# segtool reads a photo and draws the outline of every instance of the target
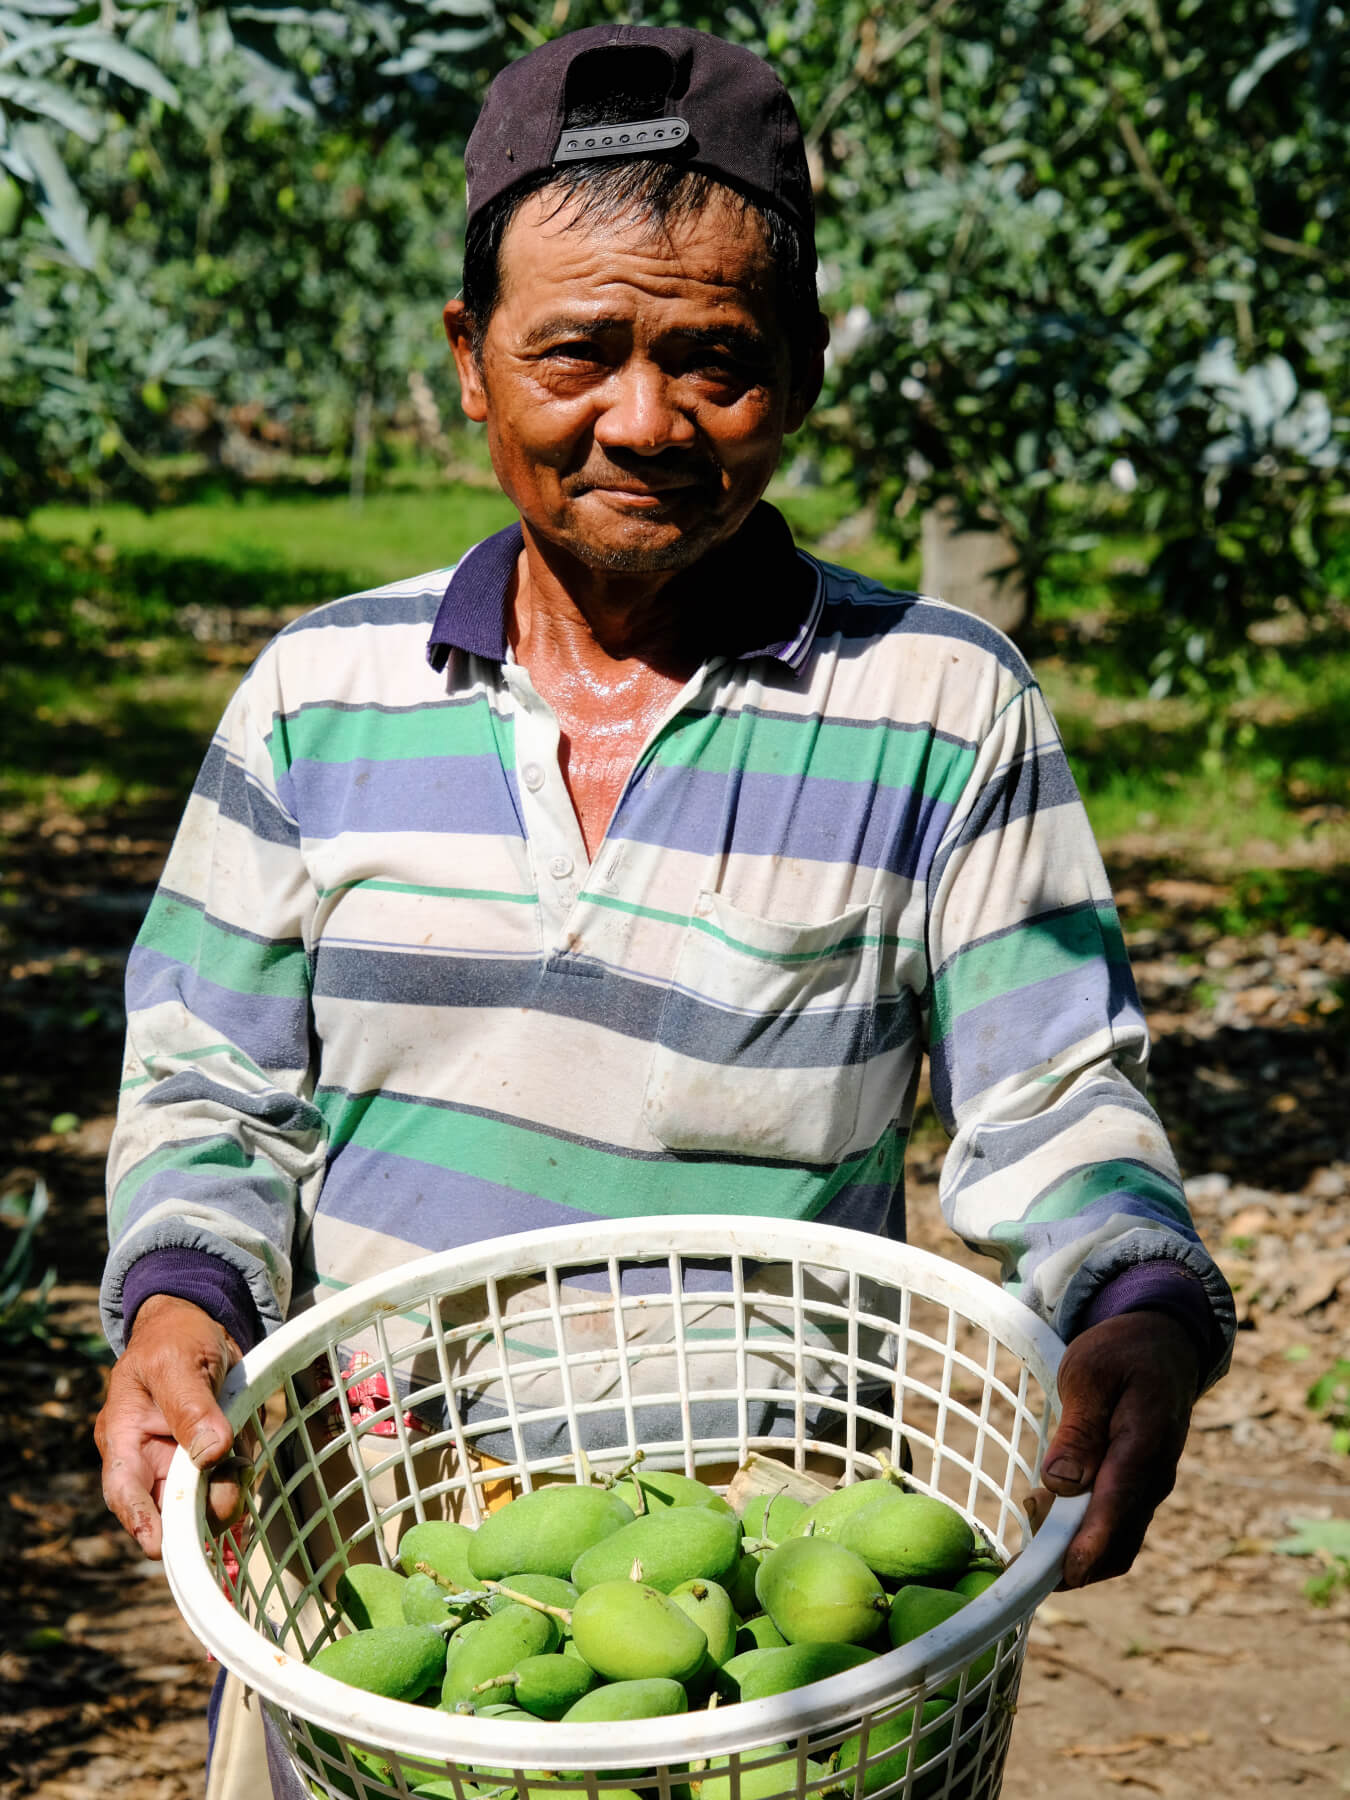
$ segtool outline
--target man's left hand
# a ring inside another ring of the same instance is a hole
[[[1161,1312],[1139,1311],[1118,1315],[1088,1329],[1070,1343],[1060,1365],[1058,1385],[1063,1409],[1060,1425],[1045,1455],[1041,1479],[1053,1495],[1073,1496],[1092,1488],[1090,1504],[1064,1559],[1063,1587],[1075,1588],[1122,1574],[1132,1566],[1156,1507],[1171,1493],[1202,1371],[1194,1337],[1180,1322]]]

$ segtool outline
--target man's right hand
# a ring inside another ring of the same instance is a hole
[[[153,1296],[138,1308],[126,1350],[111,1372],[106,1402],[95,1423],[94,1438],[103,1460],[103,1491],[107,1505],[149,1558],[161,1556],[160,1500],[175,1446],[184,1446],[198,1468],[208,1468],[231,1454],[232,1432],[215,1399],[226,1374],[242,1357],[238,1345],[220,1325],[194,1303],[169,1296]],[[241,1498],[238,1482],[224,1477],[209,1483],[208,1510],[220,1524],[230,1523]]]

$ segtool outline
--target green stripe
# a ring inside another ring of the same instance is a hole
[[[1020,1239],[1028,1225],[1073,1219],[1106,1195],[1122,1191],[1141,1199],[1147,1199],[1190,1229],[1193,1224],[1184,1198],[1175,1185],[1159,1172],[1125,1160],[1112,1160],[1078,1170],[1042,1194],[1022,1218],[994,1228],[993,1236],[1001,1243]]]
[[[515,765],[512,721],[495,718],[486,699],[469,705],[438,702],[406,711],[383,711],[371,706],[354,709],[318,705],[276,720],[268,744],[275,772],[282,775],[298,760],[337,764],[358,760],[378,762],[427,758],[492,757],[502,754],[508,768]]]
[[[737,1164],[712,1160],[641,1159],[596,1145],[577,1144],[522,1125],[381,1095],[355,1096],[322,1088],[313,1097],[327,1123],[331,1156],[349,1143],[405,1157],[439,1169],[504,1185],[562,1206],[615,1219],[694,1212],[809,1219],[815,1217],[842,1188],[855,1181],[896,1185],[903,1160],[904,1136],[892,1126],[872,1149],[833,1167],[816,1170],[789,1169],[780,1164]]]
[[[584,897],[587,903],[672,925],[680,929],[696,929],[750,956],[781,964],[796,964],[817,961],[860,947],[872,945],[895,945],[916,949],[923,948],[918,940],[902,938],[892,934],[856,934],[818,950],[795,952],[771,952],[749,944],[728,934],[710,920],[695,916],[679,914],[630,902],[589,889]]]
[[[196,1063],[213,1056],[223,1056],[237,1067],[264,1082],[268,1082],[268,1078],[256,1063],[234,1045],[224,1042],[193,1049],[186,1053],[185,1062]],[[126,1093],[153,1082],[161,1078],[145,1075],[122,1082],[119,1092]]]
[[[208,918],[197,904],[162,892],[155,895],[136,943],[192,967],[209,970],[212,983],[242,994],[294,999],[307,997],[310,991],[310,967],[305,947],[298,939],[260,943]]]
[[[653,760],[661,766],[698,768],[698,772],[785,775],[910,790],[930,796],[954,797],[963,788],[974,762],[974,749],[940,740],[928,727],[905,728],[885,721],[864,727],[805,718],[801,720],[770,719],[743,713],[721,714],[706,713],[682,720],[656,747]]]
[[[1110,963],[1123,964],[1128,960],[1114,907],[1105,905],[1031,920],[1011,932],[962,950],[935,981],[933,1001],[933,1042],[941,1042],[960,1015],[980,1005],[1095,961],[1104,954]]]
[[[356,879],[329,887],[321,887],[316,890],[321,899],[356,889],[444,899],[461,899],[533,905],[538,905],[538,895],[534,894],[462,887],[446,887],[372,879]]]
[[[293,1196],[292,1186],[278,1176],[275,1166],[265,1156],[249,1154],[234,1138],[220,1135],[186,1145],[171,1145],[152,1153],[128,1172],[118,1184],[109,1209],[109,1237],[115,1241],[121,1230],[132,1201],[143,1185],[154,1175],[166,1169],[181,1171],[207,1169],[238,1174],[269,1189],[280,1203],[289,1205]]]

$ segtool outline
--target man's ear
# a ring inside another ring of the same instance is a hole
[[[486,420],[487,406],[482,374],[474,348],[471,326],[462,299],[454,298],[446,303],[443,313],[444,328],[456,366],[461,392],[462,410],[469,419],[481,423]]]
[[[830,331],[828,319],[822,312],[817,314],[816,338],[806,362],[800,379],[795,385],[789,403],[785,431],[790,434],[800,429],[819,396],[824,379],[824,354],[829,341]]]

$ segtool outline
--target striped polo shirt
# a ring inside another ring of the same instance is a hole
[[[790,620],[778,640],[706,660],[647,738],[595,857],[588,857],[558,762],[558,721],[506,644],[505,597],[522,542],[518,525],[476,546],[458,565],[337,601],[291,624],[260,654],[215,735],[127,971],[128,1051],[109,1175],[111,1253],[103,1294],[110,1338],[167,1264],[224,1272],[267,1328],[317,1296],[420,1254],[545,1225],[652,1213],[763,1214],[901,1235],[903,1158],[925,1049],[936,1110],[953,1136],[940,1194],[952,1230],[999,1261],[1005,1282],[1067,1338],[1133,1270],[1207,1297],[1216,1341],[1232,1332],[1231,1296],[1193,1230],[1164,1133],[1142,1094],[1147,1041],[1109,888],[1052,719],[1024,663],[1004,637],[971,615],[806,557],[789,544],[740,576]],[[749,594],[728,581],[727,615],[746,609]]]

